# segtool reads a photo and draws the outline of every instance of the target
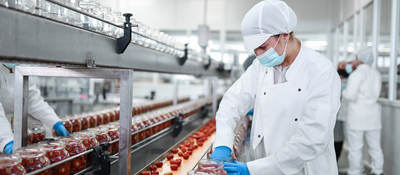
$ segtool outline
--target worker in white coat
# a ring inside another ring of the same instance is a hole
[[[372,174],[379,174],[383,173],[383,155],[381,147],[381,107],[377,102],[381,89],[381,77],[378,71],[371,66],[373,62],[372,48],[364,48],[356,55],[356,59],[349,64],[346,65],[346,70],[350,74],[345,91],[343,91],[343,97],[346,98],[349,103],[347,114],[346,127],[346,136],[349,149],[349,164],[348,175],[357,175],[362,174],[363,170],[362,155],[363,141],[365,137],[371,159]]]
[[[224,95],[216,115],[216,125],[217,129],[213,152],[210,157],[212,159],[225,161],[225,168],[229,175],[264,175],[338,175],[334,146],[333,133],[336,117],[340,104],[340,79],[332,63],[325,57],[305,46],[291,33],[297,24],[297,18],[294,12],[285,2],[277,0],[267,0],[258,3],[248,11],[242,22],[241,27],[245,45],[249,51],[254,53],[258,57],[247,70],[229,89]],[[250,146],[252,150],[252,160],[247,162],[229,161],[235,134],[234,129],[240,117],[245,115],[254,106],[254,113],[250,139]]]
[[[4,153],[9,154],[13,152],[13,140],[14,138],[12,130],[11,124],[13,120],[14,104],[14,75],[13,73],[15,64],[5,63],[0,63],[0,152]],[[44,101],[40,94],[40,91],[34,86],[30,86],[29,89],[28,114],[39,120],[45,128],[47,133],[51,133],[53,128],[59,136],[69,136],[68,132],[63,125],[59,118],[55,113],[53,109]]]

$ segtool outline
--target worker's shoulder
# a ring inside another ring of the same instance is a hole
[[[332,62],[325,56],[315,51],[310,48],[303,46],[302,47],[302,55],[304,62],[307,67],[307,70],[311,71],[315,73],[318,73],[335,71],[335,69]]]

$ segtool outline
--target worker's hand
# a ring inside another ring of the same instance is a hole
[[[254,109],[250,109],[248,113],[246,114],[249,115],[253,116],[254,111],[252,110]]]
[[[234,161],[231,163],[225,162],[224,165],[224,169],[227,171],[228,175],[250,175],[250,173],[246,163],[238,162],[239,161]]]
[[[11,141],[5,145],[3,153],[4,152],[6,154],[12,154],[13,153],[13,149],[14,141]]]
[[[215,160],[223,161],[227,161],[229,160],[231,156],[231,152],[232,152],[230,148],[226,146],[220,146],[216,147],[212,154],[211,153],[210,159]]]
[[[58,136],[70,136],[70,135],[60,120],[59,122],[58,122],[55,124],[54,124],[53,128],[56,132]]]

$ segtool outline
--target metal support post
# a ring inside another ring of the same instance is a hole
[[[373,5],[373,43],[372,42],[373,49],[373,53],[374,59],[373,66],[376,67],[378,58],[379,56],[379,52],[380,34],[380,30],[381,18],[380,20],[381,12],[381,0],[374,0]]]
[[[119,175],[131,175],[131,151],[130,147],[131,143],[131,135],[132,115],[132,111],[133,89],[133,71],[122,71],[120,77],[121,84],[120,99],[120,126],[119,133],[120,131],[119,150]]]
[[[174,106],[178,104],[178,97],[179,85],[179,81],[176,77],[175,75],[173,78],[174,93],[173,91],[173,104]]]
[[[358,31],[359,27],[359,13],[356,12],[354,15],[353,20],[353,53],[356,53],[358,50],[358,44],[359,40],[358,35],[359,29]]]
[[[343,53],[342,53],[343,55],[342,56],[344,60],[347,56],[348,41],[349,33],[348,21],[346,21],[348,20],[344,21],[343,28],[343,45],[342,43],[344,50],[343,48]]]
[[[400,22],[399,16],[400,0],[392,0],[392,11],[391,20],[392,18],[391,25],[391,45],[390,58],[389,79],[389,100],[396,100],[397,98],[397,60],[399,53],[398,47],[399,31],[399,20]]]
[[[333,51],[334,56],[333,60],[335,61],[333,61],[335,66],[338,65],[339,61],[340,54],[339,53],[339,47],[340,43],[339,38],[340,40],[339,34],[340,30],[339,32],[339,28],[338,26],[335,30],[334,37],[334,51]]]
[[[212,81],[211,85],[212,85],[211,91],[212,97],[212,109],[213,115],[216,115],[217,107],[217,91],[216,93],[217,87],[217,79],[218,78],[214,77],[210,80]]]
[[[14,137],[15,145],[14,150],[26,145],[27,131],[27,117],[29,98],[28,92],[29,84],[29,76],[50,77],[86,78],[121,79],[120,110],[120,123],[119,154],[119,174],[130,174],[131,160],[130,156],[131,130],[132,115],[133,81],[133,71],[125,69],[108,69],[98,68],[94,69],[80,68],[59,68],[37,67],[31,67],[17,66],[15,69],[15,84],[14,120]]]
[[[29,77],[22,74],[17,70],[19,69],[15,69],[14,93],[15,98],[14,103],[14,127],[13,125],[14,133],[14,140],[15,144],[14,149],[16,149],[27,145],[27,129],[28,131],[27,124],[28,115],[27,113],[28,109],[28,105],[27,104],[29,99],[28,98],[29,96],[27,95],[29,90]]]
[[[366,23],[365,16],[365,10],[366,12],[365,8],[361,8],[360,10],[359,23],[359,38],[358,36],[359,40],[358,49],[361,49],[366,46],[365,41],[366,32],[365,27]]]

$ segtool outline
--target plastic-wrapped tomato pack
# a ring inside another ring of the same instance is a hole
[[[46,155],[49,159],[51,163],[59,162],[60,161],[65,159],[69,157],[69,153],[65,150],[65,146],[62,142],[56,141],[52,141],[54,142],[44,142],[40,143],[40,147],[45,151]],[[51,169],[53,175],[69,175],[71,166],[71,164],[70,162],[66,162]]]
[[[95,115],[90,115],[87,117],[89,121],[89,128],[93,128],[97,126],[97,124],[96,120],[97,120]]]
[[[112,122],[116,121],[116,115],[114,110],[112,111],[110,111],[109,114],[110,118],[110,122]]]
[[[138,142],[139,140],[139,135],[137,132],[136,134],[132,134],[131,138],[131,143],[132,145]],[[137,128],[134,122],[135,121],[132,121],[131,130],[132,133],[136,132],[137,130]]]
[[[115,111],[115,118],[116,116],[115,120],[119,120],[120,118],[120,111],[121,110],[117,109]]]
[[[100,114],[96,114],[96,120],[97,124],[96,122],[97,126],[104,124],[103,123],[103,116]]]
[[[81,131],[82,126],[81,122],[81,118],[77,117],[73,117],[75,118],[71,118],[70,120],[72,124],[73,130],[73,132],[77,132]]]
[[[99,145],[99,144],[94,133],[90,131],[86,131],[88,132],[80,132],[76,134],[75,133],[75,137],[79,138],[82,142],[82,143],[86,148],[88,150],[94,148],[94,147]],[[86,157],[86,162],[88,165],[91,164],[92,160],[92,153],[88,153]]]
[[[0,155],[0,174],[3,175],[25,175],[26,173],[25,169],[24,168],[21,163],[23,161],[16,155]]]
[[[110,136],[111,140],[115,140],[119,138],[119,131],[118,127],[113,127],[115,128],[108,128],[108,135]],[[112,149],[112,152],[110,153],[115,154],[119,151],[119,143],[118,141],[116,142],[111,145]]]
[[[94,128],[89,131],[92,131],[95,135],[96,139],[99,143],[100,144],[107,143],[111,141],[111,139],[108,135],[107,130],[106,128]],[[112,152],[111,147],[108,147],[108,151],[111,152]]]
[[[198,168],[190,173],[188,174],[195,175],[202,175],[206,174],[211,175],[227,175],[227,173],[224,169],[223,163],[214,161],[212,160],[200,160],[198,164]]]
[[[36,147],[25,147],[27,148],[22,148],[17,150],[16,153],[21,159],[22,160],[22,164],[27,172],[28,173],[36,170],[41,169],[49,165],[50,165],[50,161],[46,156],[45,152],[42,150]],[[43,172],[39,174],[42,175],[50,175],[51,173],[50,169]]]
[[[233,159],[238,161],[240,152],[244,144],[245,140],[247,136],[247,130],[249,126],[249,121],[248,116],[245,116],[240,119],[234,131],[235,133],[235,137],[233,147]]]
[[[75,137],[67,137],[62,139],[63,143],[64,141],[65,148],[68,152],[70,156],[74,156],[78,154],[82,153],[86,151],[86,147],[85,147],[80,139]],[[71,163],[71,171],[72,173],[76,173],[86,168],[87,163],[86,160],[87,160],[86,155],[82,155],[84,156],[81,156],[72,160]]]
[[[103,124],[106,124],[110,122],[110,117],[108,113],[106,112],[101,114],[103,118]]]
[[[27,136],[26,141],[27,145],[33,144],[32,143],[32,136],[33,138],[32,134],[32,130],[30,129],[28,129],[27,132]]]
[[[81,130],[85,130],[89,128],[89,118],[87,116],[83,116],[80,118],[81,122]]]
[[[64,126],[69,133],[72,133],[73,131],[73,127],[72,123],[68,118],[67,120],[63,120],[62,122]]]
[[[31,140],[32,138],[31,143],[37,143],[44,140],[45,136],[45,129],[41,126],[35,126],[35,127],[31,129],[31,138],[30,136]]]

